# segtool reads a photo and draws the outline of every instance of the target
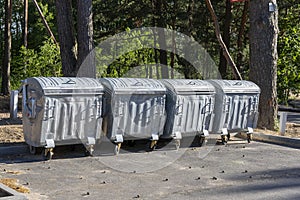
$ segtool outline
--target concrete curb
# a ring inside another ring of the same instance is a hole
[[[262,133],[253,133],[252,135],[252,139],[255,141],[264,142],[269,143],[276,144],[289,147],[296,148],[300,149],[300,139],[296,138],[290,138],[282,136],[271,135]],[[245,139],[247,138],[247,135],[244,133],[240,133],[235,136],[238,137]]]
[[[0,184],[0,195],[1,193],[0,199],[3,200],[27,200],[27,197],[26,197],[20,193],[12,189],[1,183]]]

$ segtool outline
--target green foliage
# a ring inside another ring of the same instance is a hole
[[[29,6],[28,4],[29,9],[28,14],[28,25],[29,23],[28,31],[28,47],[36,50],[39,49],[45,39],[50,37],[37,10],[37,9],[34,4],[33,1],[29,1]],[[53,32],[56,38],[57,38],[57,33],[55,13],[55,1],[51,1],[41,0],[43,1],[38,1],[38,3],[52,32]],[[19,46],[18,50],[21,47]]]
[[[19,56],[13,60],[12,66],[12,79],[11,83],[12,85],[12,89],[16,89],[20,87],[20,81],[25,79],[29,77],[42,76],[61,76],[61,68],[59,48],[53,43],[51,39],[49,39],[45,41],[44,40],[43,44],[38,51],[31,49],[27,49],[22,46],[19,53]]]
[[[102,72],[97,76],[106,77],[121,77],[125,75],[130,76],[128,75],[134,76],[131,70],[135,67],[140,66],[145,66],[144,70],[141,75],[149,78],[149,74],[147,74],[147,68],[152,67],[152,64],[154,64],[154,49],[148,48],[146,47],[153,46],[151,38],[145,34],[142,37],[140,31],[130,31],[130,28],[126,28],[126,33],[122,33],[122,37],[115,37],[112,42],[110,48],[105,47],[106,48],[101,50],[102,46],[99,46],[97,51],[98,72]]]
[[[192,37],[205,48],[218,66],[220,55],[220,47],[216,39],[214,27],[210,14],[204,1],[192,1],[172,0],[162,1],[161,12],[157,13],[154,1],[150,0],[141,1],[129,0],[109,0],[105,1],[95,0],[93,4],[93,18],[95,46],[109,37],[127,30],[144,27],[157,27],[158,21],[163,22],[164,27],[183,33]],[[59,49],[49,40],[45,41],[49,36],[32,1],[29,1],[28,49],[22,48],[23,42],[23,0],[13,0],[12,45],[12,87],[17,88],[20,84],[20,80],[33,76],[61,76]],[[282,0],[277,2],[280,10],[279,17],[280,36],[278,42],[278,51],[279,55],[278,66],[278,97],[281,102],[286,102],[290,92],[299,92],[300,68],[300,30],[300,16],[299,0]],[[105,56],[100,57],[97,66],[101,76],[119,77],[124,75],[150,77],[160,76],[160,70],[156,71],[159,52],[152,48],[148,48],[142,45],[150,40],[146,36],[134,39],[139,33],[132,33],[128,35],[128,40],[122,42],[122,46],[113,44],[106,51]],[[237,44],[238,34],[240,30],[241,20],[244,2],[232,3],[232,17],[230,37],[230,46],[229,50],[233,58],[237,60],[238,49]],[[55,15],[55,1],[40,0],[39,4],[50,27],[58,40]],[[246,24],[242,50],[241,72],[244,78],[247,78],[249,69],[249,40],[248,36],[249,20]],[[174,57],[174,70],[192,78],[201,78],[201,74],[197,74],[188,62],[179,56]],[[224,24],[225,8],[225,1],[211,0],[219,20],[221,30]],[[0,54],[3,55],[4,11],[4,0],[0,0],[0,47]],[[168,66],[171,62],[171,53],[168,51]],[[139,49],[129,50],[134,44]],[[108,65],[101,65],[101,61],[111,63]],[[140,65],[139,71],[133,69]],[[76,11],[76,6],[74,6],[74,16]],[[99,49],[100,56],[103,50]],[[71,1],[76,4],[75,0]]]
[[[278,42],[278,52],[279,56],[278,65],[278,98],[281,103],[286,103],[289,98],[290,93],[299,93],[300,89],[300,22],[299,15],[295,15],[295,13],[300,13],[300,4],[295,6],[288,9],[284,10],[283,17],[280,18],[279,24],[281,32]]]

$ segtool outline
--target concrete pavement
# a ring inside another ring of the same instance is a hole
[[[26,153],[7,156],[0,156],[0,178],[17,178],[20,184],[24,185],[30,189],[31,193],[26,196],[30,199],[219,199],[290,199],[295,200],[300,198],[300,154],[298,149],[263,143],[253,142],[249,144],[242,140],[232,138],[233,141],[224,146],[222,145],[185,148],[180,148],[178,152],[174,150],[136,153],[122,152],[117,156],[93,157],[84,157],[80,147],[74,150],[66,149],[56,152],[54,159],[50,161],[42,161],[39,156],[33,156]],[[143,173],[144,167],[154,166],[160,163],[166,164],[164,167]],[[165,158],[177,153],[182,154],[179,158],[167,164]],[[131,162],[139,163],[127,172],[122,171]],[[7,173],[13,171],[17,173]]]

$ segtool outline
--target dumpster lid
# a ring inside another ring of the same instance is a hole
[[[128,94],[137,93],[165,93],[166,89],[163,84],[158,81],[153,79],[137,78],[101,78],[100,81],[109,92],[122,93],[130,93]]]
[[[72,94],[70,93],[79,94],[96,94],[103,93],[103,87],[97,80],[92,78],[74,77],[33,77],[25,80],[23,84],[37,85],[35,86],[40,87],[36,89],[44,90],[43,91],[45,95],[50,94]]]
[[[166,86],[168,89],[174,91],[172,92],[181,93],[188,93],[199,92],[204,93],[202,92],[214,93],[215,91],[213,85],[208,82],[202,80],[192,79],[163,79],[162,81]]]
[[[223,90],[224,93],[260,93],[260,88],[254,83],[250,81],[240,80],[209,80],[209,82],[213,84],[216,87],[222,90]]]

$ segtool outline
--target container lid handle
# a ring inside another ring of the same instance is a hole
[[[190,85],[195,85],[197,84],[193,81],[191,81],[187,84]]]
[[[74,80],[70,79],[69,80],[61,84],[76,84],[76,82]]]
[[[237,82],[233,85],[238,86],[240,86],[244,84],[241,82]]]
[[[138,83],[137,81],[134,85],[133,83],[132,86],[143,86],[143,83],[142,83],[138,81]]]

